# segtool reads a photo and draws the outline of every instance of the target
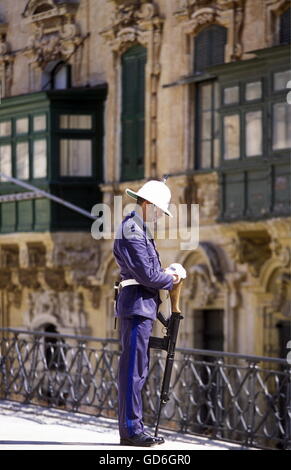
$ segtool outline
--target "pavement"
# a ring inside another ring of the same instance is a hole
[[[119,441],[118,424],[116,420],[78,413],[75,413],[57,409],[45,408],[35,405],[28,405],[2,400],[0,404],[0,451],[5,450],[93,450],[112,451],[145,449],[136,447],[120,446]],[[164,437],[166,443],[146,449],[148,451],[177,450],[245,450],[243,446],[193,435],[178,433],[161,429],[160,436]],[[149,428],[145,430],[153,433]]]

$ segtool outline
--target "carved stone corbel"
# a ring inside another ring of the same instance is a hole
[[[53,269],[46,269],[44,272],[45,280],[49,288],[53,289],[55,291],[62,291],[66,289],[67,287],[64,270],[56,268],[51,268]]]
[[[230,237],[231,242],[225,246],[225,250],[233,261],[239,264],[247,264],[250,272],[254,277],[258,278],[263,266],[271,257],[272,253],[270,244],[271,240],[270,236],[266,230],[245,230],[243,231],[237,231],[236,233],[232,233]]]
[[[0,271],[0,289],[7,289],[11,282],[11,272],[9,269],[5,268],[1,268]]]
[[[38,272],[36,268],[32,268],[22,269],[22,268],[18,270],[19,282],[20,283],[22,287],[26,287],[32,289],[37,289],[41,286],[40,285],[38,277]]]

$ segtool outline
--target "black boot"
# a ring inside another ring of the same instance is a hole
[[[123,438],[120,439],[120,444],[123,445],[133,446],[144,447],[149,447],[155,445],[164,443],[164,439],[162,438],[157,437],[157,438],[144,433],[140,433],[131,437]]]

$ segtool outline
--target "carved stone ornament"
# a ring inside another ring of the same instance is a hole
[[[33,29],[33,33],[28,40],[28,45],[25,53],[29,58],[31,63],[37,66],[44,67],[50,62],[58,60],[65,60],[71,55],[82,40],[77,24],[75,22],[75,14],[78,7],[78,2],[74,2],[66,1],[60,2],[56,0],[30,0],[27,4],[23,14],[26,23],[30,24]]]
[[[100,264],[101,251],[98,245],[93,246],[87,245],[72,245],[56,244],[52,256],[53,265],[64,268],[69,271],[69,277],[67,282],[70,284],[89,286],[90,284],[88,277],[96,272],[96,269]]]
[[[193,305],[198,308],[206,306],[214,302],[219,294],[225,275],[225,267],[221,253],[217,251],[217,247],[211,243],[206,241],[199,242],[198,250],[186,258],[182,263],[184,265],[187,272],[187,277],[184,282],[183,293],[185,299],[190,300]]]
[[[271,239],[267,231],[262,230],[254,231],[239,232],[238,235],[239,240],[238,251],[238,262],[244,264],[242,263],[247,263],[249,266],[251,274],[255,277],[259,276],[261,269],[264,264],[271,257],[271,253],[270,243]]]
[[[115,10],[111,25],[99,33],[109,42],[111,49],[123,53],[130,45],[130,43],[139,42],[147,47],[150,40],[151,36],[148,32],[153,31],[160,33],[163,21],[157,14],[157,11],[155,5],[149,2],[144,3],[138,2],[130,4],[124,2],[115,6]],[[159,37],[155,37],[155,41],[156,43]]]
[[[18,273],[18,277],[19,283],[22,287],[28,287],[26,288],[36,289],[40,287],[40,284],[38,276],[38,272],[36,268],[30,268],[26,269],[19,269]]]
[[[245,2],[245,0],[180,0],[178,7],[174,14],[177,19],[181,21],[185,19],[189,19],[198,11],[202,9],[207,7],[215,9],[220,10],[232,9],[241,7]]]
[[[84,309],[84,303],[83,294],[79,292],[68,291],[62,292],[56,292],[52,290],[45,290],[41,289],[28,294],[28,309],[24,317],[25,326],[34,327],[40,324],[42,320],[45,324],[50,318],[52,322],[62,327],[73,327],[81,329],[87,327],[87,314]]]
[[[0,17],[0,87],[1,85],[0,94],[0,99],[11,95],[11,88],[13,77],[13,66],[14,58],[10,51],[10,44],[6,41],[6,37],[8,26],[6,23],[2,23]]]
[[[196,307],[203,307],[213,302],[218,294],[219,290],[218,286],[212,281],[210,275],[208,266],[205,264],[197,264],[190,268],[189,273],[189,282],[191,282],[191,286],[189,294],[189,299],[194,301]]]
[[[181,0],[178,9],[173,13],[177,21],[181,23],[182,29],[185,34],[194,36],[206,27],[212,24],[217,24],[223,26],[229,30],[229,44],[227,45],[226,62],[233,60],[239,60],[243,54],[242,43],[242,29],[244,20],[245,0]]]
[[[9,287],[11,282],[11,272],[9,269],[5,268],[1,268],[0,271],[0,289],[5,289]]]
[[[201,219],[204,223],[209,220],[215,220],[219,213],[219,186],[217,176],[215,172],[204,175],[201,178],[201,175],[194,176],[194,182],[196,189],[196,200],[199,205],[199,214]]]
[[[279,313],[283,315],[288,318],[291,318],[291,274],[290,270],[286,271],[281,271],[274,282],[275,286],[274,293],[274,298],[272,304],[274,311]]]

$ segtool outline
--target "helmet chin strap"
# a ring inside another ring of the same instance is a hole
[[[164,174],[161,181],[166,184],[167,180],[169,176],[168,174]]]

